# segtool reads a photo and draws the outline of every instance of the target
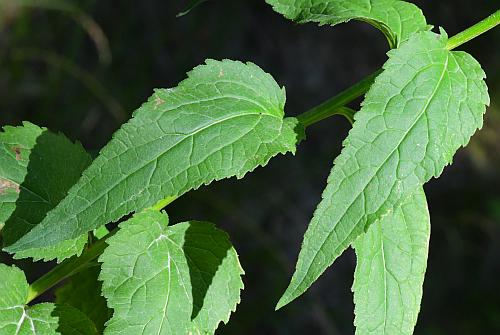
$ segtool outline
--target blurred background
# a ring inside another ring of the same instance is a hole
[[[208,58],[252,61],[271,74],[287,91],[286,114],[297,115],[353,84],[382,65],[386,58],[387,44],[382,34],[367,24],[352,22],[335,27],[308,25],[298,26],[280,16],[261,0],[209,0],[180,18],[175,15],[187,8],[189,1],[144,0],[131,2],[86,0],[70,1],[34,1],[0,0],[0,125],[19,125],[24,119],[60,132],[80,142],[94,155],[109,140],[112,134],[157,87],[172,87],[185,77],[185,73]],[[332,164],[350,127],[344,118],[335,116],[309,128],[306,141],[301,144],[296,155],[279,156],[242,180],[229,179],[187,194],[168,208],[172,223],[192,218],[212,221],[229,233],[246,272],[241,303],[228,324],[219,328],[218,334],[353,334],[353,306],[351,289],[355,260],[354,251],[348,250],[301,298],[276,313],[273,307],[289,281],[304,233],[320,196]],[[485,70],[492,100],[483,130],[474,136],[469,146],[458,153],[453,166],[446,168],[442,177],[426,185],[432,221],[430,253],[421,312],[415,334],[500,334],[500,83],[500,27],[460,47],[479,60]],[[430,24],[444,27],[451,37],[498,9],[499,2],[488,0],[456,0],[424,1],[413,1],[423,9]],[[17,262],[26,272],[31,282],[51,265]]]

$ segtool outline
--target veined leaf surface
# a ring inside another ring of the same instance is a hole
[[[98,332],[102,334],[105,322],[111,317],[112,312],[107,306],[105,298],[101,294],[102,283],[98,279],[100,270],[100,266],[93,266],[79,272],[68,279],[65,284],[55,291],[55,303],[73,306],[85,314],[94,324]]]
[[[62,202],[48,214],[44,221],[14,245],[7,249],[13,253],[30,248],[50,245],[73,238],[105,224],[119,219],[126,214],[152,206],[158,201],[169,196],[179,196],[190,190],[212,181],[233,176],[240,177],[259,166],[266,164],[270,158],[280,153],[294,152],[297,141],[296,118],[284,118],[285,94],[272,77],[253,64],[226,60],[222,61],[207,60],[206,64],[196,67],[177,88],[157,90],[147,103],[135,112],[133,118],[118,131]]]
[[[275,10],[289,19],[300,23],[315,22],[321,25],[327,24],[334,25],[354,19],[367,22],[371,24],[383,32],[388,40],[391,47],[396,47],[403,41],[410,37],[413,33],[428,29],[425,17],[420,9],[416,6],[408,2],[396,0],[266,0]]]
[[[447,37],[444,32],[440,35],[430,32],[421,32],[413,35],[397,49],[391,50],[382,74],[378,76],[368,93],[359,112],[355,114],[355,123],[344,143],[344,148],[336,160],[327,182],[321,201],[306,232],[294,275],[288,288],[278,304],[279,308],[303,293],[344,250],[373,223],[392,211],[418,188],[433,177],[439,176],[446,165],[450,164],[456,151],[467,143],[476,130],[482,126],[484,112],[489,99],[484,79],[485,75],[480,66],[468,53],[446,50]]]
[[[84,169],[90,165],[91,158],[79,143],[73,143],[61,134],[56,134],[28,122],[24,122],[22,126],[16,127],[6,126],[0,134],[0,224],[5,224],[3,231],[3,238],[6,246],[13,244],[42,221],[46,214],[52,209],[66,196],[68,191],[79,179]],[[60,260],[71,255],[80,253],[87,240],[87,235],[83,234],[71,240],[61,242],[50,247],[42,246],[15,254],[15,258],[33,257],[34,260],[58,258]]]
[[[0,335],[51,335],[62,334],[67,335],[74,334],[97,335],[95,327],[89,319],[81,312],[76,309],[63,305],[55,305],[51,303],[43,303],[32,306],[27,306],[26,302],[28,295],[28,290],[29,286],[23,271],[14,266],[8,266],[0,263]]]
[[[137,335],[144,334],[213,334],[221,321],[227,322],[231,313],[240,299],[240,290],[244,287],[241,278],[243,271],[239,263],[237,255],[226,234],[209,223],[194,221],[168,226],[168,216],[153,210],[145,210],[121,225],[121,229],[109,239],[109,246],[98,260],[103,263],[100,278],[103,282],[103,294],[108,301],[108,306],[114,309],[113,317],[106,325],[105,334]]]
[[[357,335],[389,334],[394,335],[412,335],[420,308],[424,278],[426,267],[430,234],[430,219],[424,191],[420,188],[399,207],[394,211],[370,226],[367,232],[359,237],[353,244],[356,252],[357,262],[353,287],[355,307],[355,323]]]

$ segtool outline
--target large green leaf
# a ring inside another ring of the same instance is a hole
[[[428,29],[425,18],[421,10],[413,4],[397,0],[266,0],[275,10],[286,17],[299,23],[315,22],[321,25],[325,24],[334,25],[354,19],[368,22],[383,32],[388,40],[391,47],[395,47],[408,38],[414,33],[419,31]]]
[[[27,306],[26,302],[28,295],[29,286],[23,271],[14,266],[8,266],[0,263],[0,335],[54,335],[59,334],[68,335],[72,334],[93,335],[97,335],[97,331],[94,325],[81,311],[66,305],[55,305],[51,303],[43,303],[32,306]]]
[[[62,202],[49,214],[42,223],[8,250],[17,251],[44,245],[52,245],[60,241],[73,238],[109,222],[117,220],[126,214],[146,208],[169,196],[177,196],[212,181],[233,176],[240,178],[260,165],[265,165],[270,158],[280,153],[294,152],[298,136],[295,130],[298,122],[293,118],[283,119],[284,114],[285,94],[272,77],[253,64],[226,60],[222,61],[207,60],[205,65],[197,66],[177,88],[159,90],[140,108],[134,113],[134,117],[118,131]]]
[[[121,225],[121,229],[106,242],[110,244],[98,261],[103,262],[100,278],[103,282],[103,295],[108,299],[108,306],[114,309],[113,317],[107,324],[105,334],[194,334],[213,333],[221,321],[227,322],[231,313],[240,299],[240,290],[244,287],[241,278],[243,271],[239,263],[237,255],[226,234],[209,223],[192,221],[177,224],[169,228],[167,216],[157,211],[145,210]]]
[[[103,332],[105,322],[112,316],[112,311],[107,307],[105,298],[101,294],[102,283],[97,280],[101,267],[96,265],[79,272],[68,279],[64,285],[57,289],[55,293],[56,297],[55,303],[60,304],[66,304],[75,307],[87,315],[94,323],[99,333]]]
[[[396,210],[370,226],[366,234],[361,235],[354,243],[357,257],[357,262],[353,287],[356,319],[355,317],[356,334],[361,335],[385,334],[392,335],[411,335],[415,326],[419,312],[427,260],[430,231],[430,219],[425,196],[423,189],[418,189],[414,194],[406,200]]]
[[[3,236],[5,245],[11,245],[42,221],[46,214],[58,204],[66,195],[71,186],[76,183],[84,169],[90,165],[91,159],[79,143],[72,143],[64,135],[52,133],[45,128],[41,128],[28,122],[24,122],[23,126],[16,127],[6,126],[0,134],[0,223],[4,223]],[[16,258],[32,257],[36,260],[44,258],[57,258],[61,259],[80,252],[87,240],[86,234],[72,240],[66,241],[53,246],[29,249],[17,254]]]
[[[483,72],[479,64],[467,53],[446,50],[447,37],[444,32],[440,35],[429,32],[420,32],[412,36],[398,48],[389,52],[389,60],[383,65],[384,71],[377,78],[368,93],[361,109],[355,116],[355,123],[344,143],[344,148],[336,160],[320,203],[306,232],[294,275],[288,288],[278,304],[282,306],[302,294],[347,247],[373,223],[396,208],[400,202],[433,177],[439,176],[446,165],[450,164],[456,151],[467,143],[476,130],[482,126],[484,112],[489,100]]]

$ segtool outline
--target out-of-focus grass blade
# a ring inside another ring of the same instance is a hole
[[[187,14],[193,9],[199,5],[209,0],[191,0],[186,10],[177,14],[176,17],[181,17]]]

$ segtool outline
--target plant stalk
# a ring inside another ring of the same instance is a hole
[[[88,263],[95,259],[104,251],[107,246],[106,242],[106,238],[114,234],[114,230],[104,238],[99,240],[84,251],[80,257],[75,256],[62,262],[50,271],[34,282],[29,287],[26,305],[40,295],[48,290],[63,280],[80,271],[86,267]]]
[[[448,39],[447,48],[449,51],[471,40],[493,28],[500,24],[500,9],[486,18],[452,37]]]
[[[329,99],[317,106],[299,115],[297,118],[305,128],[309,126],[333,115],[344,115],[351,121],[349,117],[346,116],[344,108],[349,103],[360,96],[366,93],[372,84],[374,80],[382,71],[378,70],[363,79],[349,88],[341,92],[335,96]]]
[[[309,110],[297,116],[297,118],[305,128],[309,126],[334,115],[345,115],[343,108],[349,103],[366,93],[375,79],[383,70],[378,70],[342,92]],[[459,46],[484,33],[500,24],[500,10],[498,10],[486,18],[454,36],[449,39],[446,47],[449,51]]]

